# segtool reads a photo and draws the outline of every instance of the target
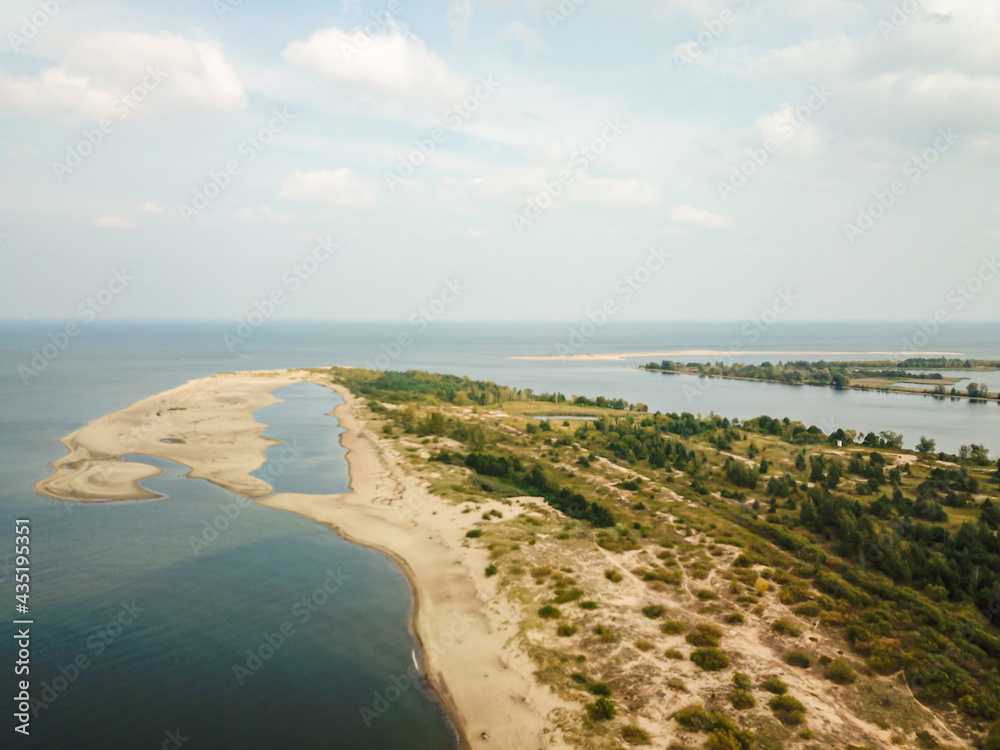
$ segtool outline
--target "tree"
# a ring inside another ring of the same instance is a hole
[[[922,435],[917,445],[917,451],[921,454],[931,454],[935,453],[936,447],[936,441],[925,437]]]

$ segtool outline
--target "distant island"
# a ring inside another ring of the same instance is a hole
[[[668,374],[686,374],[727,379],[754,380],[792,385],[813,385],[842,389],[887,391],[901,393],[981,400],[999,400],[1000,394],[991,394],[988,384],[971,382],[961,389],[955,386],[966,378],[945,376],[937,370],[986,371],[1000,370],[1000,361],[941,357],[869,361],[862,360],[820,361],[764,362],[760,365],[737,363],[731,364],[690,362],[686,364],[669,360],[648,363],[640,369]]]

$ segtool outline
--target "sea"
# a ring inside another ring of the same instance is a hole
[[[897,431],[911,447],[924,435],[948,452],[976,442],[1000,455],[1000,410],[997,403],[664,375],[638,369],[646,360],[533,361],[511,357],[573,353],[712,350],[720,355],[669,357],[686,361],[753,362],[848,358],[880,359],[879,351],[948,352],[971,359],[1000,359],[1000,324],[948,324],[930,334],[917,323],[782,323],[748,331],[744,323],[608,323],[600,327],[568,323],[454,323],[416,319],[396,322],[290,322],[260,320],[256,327],[235,321],[79,323],[68,336],[67,321],[7,321],[0,324],[0,618],[5,623],[0,658],[0,688],[7,705],[0,746],[53,750],[282,748],[364,750],[457,748],[456,730],[427,684],[405,678],[421,657],[412,632],[413,595],[406,578],[390,559],[297,515],[258,506],[202,480],[187,478],[185,467],[160,458],[131,456],[164,470],[143,484],[164,497],[144,502],[73,504],[37,495],[31,488],[65,452],[58,439],[95,418],[194,378],[224,371],[344,365],[450,373],[543,392],[624,398],[663,412],[713,413],[743,419],[765,414],[796,419],[823,430]],[[275,391],[281,401],[256,412],[275,444],[258,473],[281,491],[324,493],[347,491],[349,478],[337,420],[329,415],[339,399],[318,385],[298,384]],[[29,528],[28,597],[18,601],[15,530]],[[963,374],[1000,392],[1000,371]],[[27,680],[31,703],[27,719],[17,717],[22,680]],[[850,355],[800,355],[805,352],[846,352]]]

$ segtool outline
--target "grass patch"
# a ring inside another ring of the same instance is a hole
[[[544,619],[554,619],[562,616],[561,611],[556,607],[552,605],[543,605],[538,611],[539,616]]]
[[[802,632],[800,628],[792,621],[786,618],[779,618],[771,623],[771,630],[779,634],[794,637],[800,636]]]
[[[698,648],[693,651],[689,659],[705,671],[718,671],[724,669],[730,665],[730,658],[717,648]]]

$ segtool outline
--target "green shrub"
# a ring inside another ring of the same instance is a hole
[[[794,649],[785,654],[785,660],[789,665],[802,668],[807,669],[811,666],[811,655],[806,651],[799,649]]]
[[[568,589],[561,590],[556,593],[555,600],[556,603],[567,603],[575,601],[581,598],[584,592],[580,589],[576,588]]]
[[[786,694],[787,695],[778,695],[771,699],[769,706],[781,722],[789,726],[801,724],[804,720],[805,706],[798,700]]]
[[[645,731],[639,727],[634,725],[628,725],[621,728],[621,736],[628,744],[635,745],[648,745],[651,741],[650,735]]]
[[[730,660],[726,655],[717,648],[697,648],[692,653],[689,659],[703,670],[708,671],[718,671],[729,666]]]
[[[493,564],[489,564],[485,569],[485,573],[486,577],[491,577],[497,574],[498,570],[497,566]]]
[[[614,568],[605,570],[605,576],[608,580],[612,582],[617,583],[623,580],[623,577],[620,571]]]
[[[596,610],[599,606],[595,601],[586,600],[579,603],[580,609],[589,610]]]
[[[601,682],[587,681],[586,688],[592,695],[599,696],[610,697],[612,693],[612,689],[607,683]]]
[[[777,618],[771,625],[771,629],[777,633],[794,637],[801,635],[801,629],[793,622],[786,618]]]
[[[483,531],[479,529],[474,529],[467,532],[466,535],[467,538],[478,538],[483,535]]]
[[[720,643],[724,632],[716,625],[709,623],[698,623],[693,630],[686,634],[685,639],[688,643],[694,646],[703,648],[712,647],[717,647]]]
[[[741,689],[736,689],[729,692],[728,698],[733,707],[738,710],[746,710],[756,707],[756,701],[749,690]]]
[[[538,611],[538,615],[544,619],[552,619],[562,617],[560,610],[554,606],[550,605],[543,605]]]
[[[661,617],[664,613],[665,609],[662,605],[656,604],[651,604],[643,607],[642,612],[647,618],[654,619]]]
[[[706,750],[749,750],[755,740],[753,733],[746,731],[733,731],[722,729],[711,731],[705,746]]]
[[[685,629],[685,625],[681,622],[676,620],[666,620],[661,626],[661,632],[667,635],[678,635],[684,633]]]
[[[819,604],[809,601],[793,607],[792,611],[796,614],[803,617],[818,617],[821,610]]]
[[[683,660],[684,656],[682,652],[675,648],[669,648],[664,652],[664,656],[669,659],[676,660]]]
[[[836,658],[828,664],[825,670],[824,675],[827,679],[837,684],[844,685],[851,684],[856,681],[856,674],[850,663],[845,658]]]
[[[770,677],[761,684],[761,688],[776,695],[783,695],[787,693],[788,687],[779,677]]]
[[[574,635],[577,631],[577,627],[575,625],[565,624],[561,624],[557,629],[557,635],[563,637],[569,637]]]
[[[705,589],[700,589],[695,592],[697,598],[702,601],[709,601],[718,599],[718,595],[713,591]]]
[[[603,721],[613,719],[616,714],[616,708],[614,702],[608,698],[603,696],[587,706],[587,712],[591,719],[595,721]]]
[[[618,638],[617,632],[611,627],[599,624],[594,629],[594,633],[598,635],[604,643],[609,643],[615,642]]]
[[[715,724],[715,720],[712,714],[702,705],[694,705],[684,707],[675,712],[673,718],[683,727],[691,731],[710,731]]]
[[[743,614],[739,612],[731,612],[724,617],[724,621],[728,624],[733,625],[740,625],[745,623],[745,618]]]

